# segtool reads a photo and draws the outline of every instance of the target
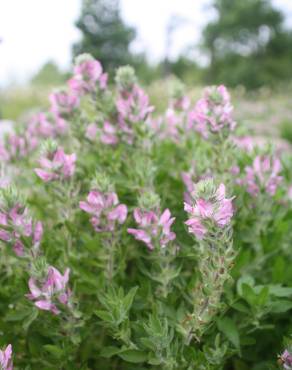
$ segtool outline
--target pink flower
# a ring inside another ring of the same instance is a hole
[[[49,121],[46,114],[41,112],[42,113],[35,114],[31,119],[28,125],[27,130],[28,131],[30,135],[35,136],[46,138],[53,137],[54,135],[54,128],[53,124]]]
[[[172,107],[176,110],[183,111],[187,111],[190,105],[190,99],[186,96],[182,96],[181,98],[175,99],[171,102]]]
[[[22,158],[28,155],[31,151],[35,149],[37,145],[37,142],[35,138],[30,136],[28,132],[21,135],[13,134],[8,135],[6,144],[6,148],[9,154],[9,158],[10,160],[15,159]]]
[[[199,181],[199,180],[210,179],[212,178],[211,174],[208,172],[201,176],[198,176],[195,171],[195,167],[193,164],[193,168],[188,172],[183,172],[181,173],[181,177],[186,188],[186,190],[184,193],[184,199],[186,203],[191,203],[192,201],[192,193],[194,192],[195,188],[195,183]]]
[[[12,347],[10,343],[4,350],[0,350],[0,364],[1,370],[13,370],[12,351]]]
[[[292,370],[292,356],[288,350],[285,350],[281,356],[280,357],[281,361],[282,359],[284,369],[288,370]]]
[[[74,72],[75,76],[79,76],[85,81],[98,81],[102,74],[102,68],[101,64],[98,60],[94,60],[89,58],[88,59],[83,61],[75,66],[74,68]]]
[[[69,92],[64,91],[61,91],[53,93],[50,96],[51,107],[51,111],[56,114],[61,116],[65,115],[69,115],[78,107],[79,103],[79,98],[75,95],[67,93]]]
[[[240,137],[235,137],[234,136],[233,141],[240,149],[245,150],[248,152],[252,152],[253,148],[254,150],[255,143],[254,139],[252,137],[248,136],[244,136]]]
[[[97,137],[97,134],[99,134],[100,140],[103,144],[110,145],[114,145],[118,143],[117,129],[109,122],[105,121],[101,129],[94,123],[90,124],[87,128],[86,132],[86,136],[90,141],[94,141]]]
[[[0,239],[10,245],[13,249],[17,256],[23,256],[25,251],[24,246],[22,239],[25,238],[30,238],[31,245],[33,249],[37,249],[39,245],[42,238],[43,230],[41,221],[34,224],[31,218],[28,213],[27,209],[18,204],[17,204],[7,212],[0,213]]]
[[[101,90],[106,89],[108,76],[106,73],[102,73],[102,68],[101,64],[98,60],[94,60],[90,55],[81,55],[77,63],[74,68],[74,75],[68,82],[70,90],[77,95],[80,96],[84,94],[94,92],[98,85]]]
[[[134,211],[134,218],[136,222],[140,228],[138,229],[128,228],[128,233],[134,236],[136,240],[142,241],[150,250],[154,249],[156,245],[160,245],[161,248],[165,248],[168,243],[176,238],[176,234],[170,229],[175,219],[171,217],[170,211],[167,208],[159,217],[155,212],[151,211],[146,211],[136,208]]]
[[[188,226],[188,231],[196,236],[199,240],[203,239],[204,236],[207,232],[207,228],[203,225],[199,219],[195,218],[192,218],[188,220],[184,223]]]
[[[126,94],[120,94],[120,95],[116,103],[117,110],[119,115],[119,121],[133,124],[146,119],[149,113],[150,113],[155,109],[151,106],[149,106],[149,98],[141,88],[135,85],[132,90],[132,91]]]
[[[236,124],[232,117],[233,108],[230,102],[230,96],[225,86],[221,85],[217,87],[213,86],[205,89],[203,98],[198,101],[193,110],[189,112],[188,119],[188,123],[189,127],[192,127],[201,134],[204,139],[208,138],[210,134],[213,134],[223,130],[228,132],[234,130]]]
[[[90,140],[90,141],[94,141],[95,140],[97,135],[98,129],[97,125],[94,123],[92,123],[88,125],[86,131],[86,135],[85,133],[86,138]]]
[[[281,163],[278,158],[274,159],[267,156],[257,156],[254,160],[252,166],[248,166],[245,168],[246,176],[241,182],[243,184],[247,187],[247,191],[253,196],[257,196],[262,189],[270,195],[274,195],[277,189],[278,185],[282,182],[282,178],[279,174],[281,170]]]
[[[105,121],[102,129],[100,139],[103,144],[112,145],[116,145],[118,142],[117,131],[115,127],[107,121]]]
[[[207,199],[200,197],[196,194],[196,186],[193,195],[193,204],[185,203],[184,208],[188,214],[189,218],[185,223],[188,227],[188,231],[196,236],[199,240],[203,239],[208,232],[210,227],[210,221],[212,222],[213,226],[223,228],[230,224],[233,213],[232,198],[230,199],[225,198],[225,188],[224,184],[220,184],[220,185],[213,195]]]
[[[127,217],[127,206],[123,204],[119,204],[119,202],[117,194],[113,192],[103,193],[96,190],[91,190],[87,197],[87,201],[83,201],[79,202],[79,207],[84,211],[91,215],[91,222],[96,232],[110,232],[115,231],[116,223],[120,224],[124,223]]]
[[[5,144],[0,144],[0,160],[5,162],[10,160],[10,156],[8,150],[7,151],[4,145]]]
[[[39,161],[41,168],[36,168],[35,171],[38,176],[45,182],[49,182],[54,180],[67,179],[73,176],[75,170],[76,154],[72,154],[68,155],[65,154],[62,148],[58,148],[54,153],[49,153],[47,157],[42,157]]]
[[[104,73],[100,76],[99,81],[99,86],[101,90],[105,90],[107,87],[108,78],[108,74],[106,73]]]
[[[67,286],[69,279],[70,268],[66,269],[63,276],[55,267],[50,266],[48,269],[46,278],[43,282],[39,281],[36,281],[36,279],[31,277],[29,280],[29,285],[30,293],[26,295],[30,300],[34,301],[36,307],[42,310],[50,311],[55,314],[61,313],[57,306],[58,304],[69,306],[69,300],[71,293]]]

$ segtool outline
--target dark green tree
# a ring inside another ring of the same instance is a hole
[[[203,33],[204,45],[209,54],[210,64],[207,75],[207,80],[214,83],[223,82],[231,86],[242,84],[249,88],[255,88],[266,84],[272,85],[281,80],[286,80],[290,78],[292,65],[291,52],[292,41],[291,34],[283,28],[284,17],[282,13],[273,7],[270,0],[213,0],[213,7],[217,14],[216,19],[205,27]]]
[[[76,43],[73,47],[73,52],[74,56],[85,52],[93,55],[96,59],[100,60],[105,69],[109,70],[117,67],[121,65],[127,64],[132,62],[132,56],[129,49],[130,44],[135,37],[136,32],[133,28],[126,25],[123,21],[121,16],[119,0],[83,0],[81,15],[76,25],[82,34],[82,38],[80,42]]]

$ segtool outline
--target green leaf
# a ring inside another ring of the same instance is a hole
[[[133,287],[124,298],[123,301],[124,305],[124,309],[126,310],[127,313],[129,311],[133,303],[134,298],[138,289],[138,287]]]
[[[257,298],[257,304],[260,306],[265,306],[268,300],[269,294],[269,287],[265,286],[267,287],[263,287],[259,294]]]
[[[34,307],[31,311],[31,312],[29,316],[25,321],[23,324],[23,327],[25,331],[28,330],[28,329],[33,322],[34,321],[35,321],[38,316],[39,312],[39,310],[35,308]]]
[[[245,303],[237,302],[235,303],[234,303],[230,306],[240,312],[248,314],[250,313],[250,309],[248,307]]]
[[[292,296],[292,288],[288,287],[284,287],[280,285],[269,285],[270,294],[273,295],[277,297],[288,297]]]
[[[53,355],[54,358],[59,359],[63,356],[63,351],[58,347],[57,346],[48,344],[49,345],[44,345],[43,347],[46,351],[52,355]]]
[[[243,294],[242,286],[243,284],[251,286],[254,286],[254,278],[248,275],[244,275],[246,276],[242,276],[237,282],[237,291],[240,296],[244,295]]]
[[[161,364],[162,360],[154,357],[152,359],[151,357],[148,361],[148,364],[153,365],[155,365],[156,366]]]
[[[104,321],[111,323],[113,323],[113,318],[111,314],[107,311],[100,310],[96,310],[94,313],[101,319]]]
[[[249,306],[255,306],[257,302],[257,296],[254,291],[252,287],[251,286],[244,283],[241,287],[242,291],[242,295],[245,300],[251,305]]]
[[[241,348],[240,347],[240,342],[238,330],[235,324],[232,319],[226,317],[217,321],[217,325],[219,330],[224,334],[235,347],[237,349]]]
[[[137,350],[126,350],[119,354],[119,358],[120,357],[125,361],[132,363],[142,363],[146,361],[148,356],[147,355],[147,354],[141,351]]]
[[[17,311],[9,311],[5,317],[4,320],[10,322],[22,321],[25,318],[30,315],[31,310],[28,311],[26,308],[25,310]]]
[[[270,312],[277,313],[284,313],[291,309],[292,309],[292,302],[287,300],[279,300],[275,302],[273,302],[271,303],[269,307],[270,307]]]
[[[285,261],[283,257],[284,256],[278,256],[275,261],[272,272],[273,283],[274,281],[275,283],[283,281],[284,279],[286,268]]]
[[[109,358],[113,356],[118,354],[118,353],[122,351],[120,348],[112,346],[107,346],[109,347],[105,347],[101,350],[100,355],[102,357]]]

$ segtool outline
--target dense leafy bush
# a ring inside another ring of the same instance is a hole
[[[157,116],[146,94],[139,85],[132,67],[122,67],[117,70],[115,90],[107,87],[107,77],[99,63],[86,54],[77,59],[73,76],[68,82],[68,87],[50,94],[50,111],[34,115],[27,124],[17,126],[15,132],[6,137],[1,147],[2,168],[0,212],[1,265],[0,320],[1,342],[0,363],[3,369],[12,369],[12,344],[15,368],[20,369],[183,369],[277,369],[277,356],[282,353],[279,364],[291,370],[291,347],[282,340],[291,333],[292,283],[291,259],[292,221],[291,196],[291,158],[287,155],[280,159],[273,152],[270,146],[260,148],[253,145],[252,139],[238,137],[229,95],[224,86],[206,88],[202,98],[194,105],[184,93],[184,87],[178,82],[173,85],[169,106],[163,116]]]

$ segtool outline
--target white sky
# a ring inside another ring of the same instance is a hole
[[[13,81],[24,81],[37,71],[47,60],[51,59],[55,61],[64,69],[70,65],[72,43],[80,37],[78,30],[74,27],[74,22],[79,16],[81,4],[81,0],[0,0],[0,42],[0,86]],[[173,41],[172,56],[176,55],[190,44],[198,43],[200,39],[200,33],[203,26],[212,16],[208,7],[210,0],[121,0],[123,18],[130,24],[136,27],[138,32],[138,38],[132,49],[139,51],[146,51],[150,60],[157,61],[165,54],[165,31],[168,20],[174,14],[178,15],[184,19],[184,25],[176,33]],[[292,25],[292,0],[273,0],[273,3],[283,11],[288,19],[288,23]]]

